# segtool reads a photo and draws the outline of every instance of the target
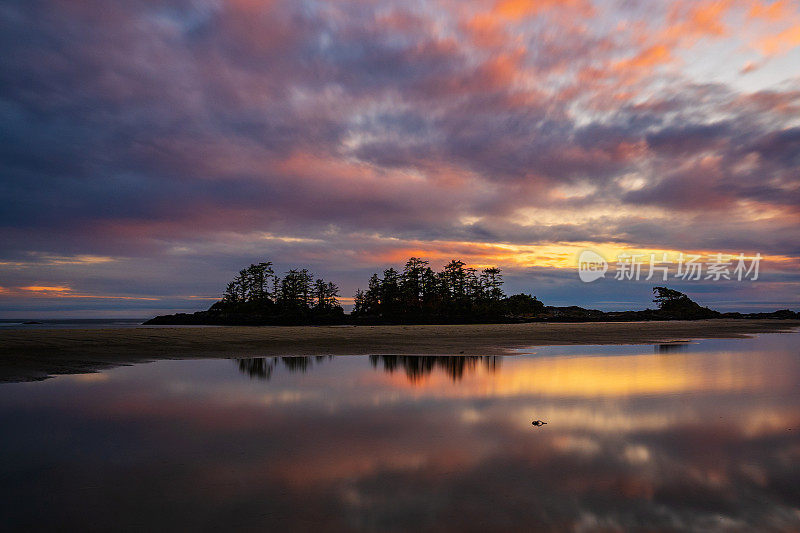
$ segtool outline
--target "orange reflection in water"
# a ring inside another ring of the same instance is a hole
[[[654,355],[650,353],[608,356],[540,357],[508,357],[503,359],[501,371],[497,371],[478,365],[471,369],[455,387],[452,378],[439,370],[413,381],[400,374],[384,374],[377,377],[379,381],[399,389],[414,389],[416,395],[440,397],[540,395],[562,397],[619,397],[700,392],[740,391],[792,387],[791,372],[786,372],[781,363],[791,364],[784,358],[776,360],[777,365],[767,366],[759,364],[746,354],[721,351],[711,353]]]
[[[723,529],[797,531],[800,521],[797,482],[800,478],[798,359],[795,344],[774,338],[723,343],[734,351],[701,343],[693,353],[653,354],[650,347],[543,349],[541,355],[503,358],[379,357],[260,358],[231,361],[167,361],[106,371],[107,380],[65,379],[0,388],[0,421],[5,422],[12,453],[0,454],[8,473],[25,472],[29,480],[5,476],[19,523],[82,526],[88,518],[108,530],[124,519],[200,529],[221,516],[220,528],[246,525],[269,530],[374,530],[626,530]],[[548,421],[547,427],[531,427],[536,417]],[[53,435],[43,441],[42,427]]]

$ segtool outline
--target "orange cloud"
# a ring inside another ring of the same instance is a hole
[[[672,54],[669,48],[663,44],[657,44],[645,49],[632,58],[617,62],[613,67],[617,70],[623,70],[633,68],[651,68],[669,62],[672,58]]]
[[[98,299],[138,300],[153,301],[161,300],[159,298],[147,297],[100,295],[77,293],[73,292],[72,288],[68,286],[47,286],[33,285],[29,286],[17,287],[18,291],[6,290],[0,291],[7,294],[18,292],[18,295],[23,295],[43,297]]]
[[[507,37],[496,17],[486,13],[482,13],[476,15],[463,25],[464,29],[470,34],[475,44],[482,47],[489,48],[501,47],[506,41]]]
[[[748,15],[751,18],[758,18],[776,21],[785,20],[786,16],[793,13],[790,0],[779,0],[774,2],[766,4],[760,2],[756,2],[752,5]]]
[[[24,287],[19,287],[24,290],[35,292],[41,292],[48,293],[52,292],[61,293],[68,292],[72,290],[69,286],[26,286]]]
[[[514,81],[517,74],[521,69],[520,64],[524,57],[524,50],[519,50],[513,54],[501,54],[494,57],[484,64],[481,70],[491,84],[497,87],[503,87],[511,85]]]
[[[788,28],[776,34],[764,38],[757,42],[757,46],[760,51],[768,56],[780,54],[796,47],[800,45],[800,25]]]
[[[732,4],[730,0],[725,1],[717,1],[704,6],[698,6],[691,10],[688,21],[691,29],[698,34],[719,36],[727,34],[727,28],[722,19]]]
[[[781,54],[800,45],[800,13],[797,8],[797,3],[786,0],[780,0],[767,4],[759,2],[754,3],[747,14],[748,18],[753,21],[764,21],[767,25],[767,33],[754,43],[755,48],[765,55],[770,56]]]
[[[681,40],[690,39],[693,43],[697,38],[710,37],[720,37],[728,34],[728,28],[723,19],[734,6],[733,0],[716,1],[708,2],[698,2],[694,1],[689,3],[677,2],[672,4],[668,17],[668,25],[662,34],[661,38],[676,44]]]
[[[519,20],[526,17],[538,14],[546,10],[555,8],[562,9],[566,8],[580,11],[586,14],[593,13],[592,5],[583,0],[500,0],[494,5],[493,14],[513,20]]]

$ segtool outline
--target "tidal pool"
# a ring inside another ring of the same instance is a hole
[[[0,384],[0,529],[39,530],[498,531],[527,530],[800,530],[800,333],[761,335],[753,339],[711,340],[682,345],[545,347],[506,357],[438,357],[362,356],[164,361],[117,368],[93,374],[59,376],[41,382]]]

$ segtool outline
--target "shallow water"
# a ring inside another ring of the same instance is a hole
[[[683,346],[542,347],[514,357],[342,357],[164,361],[36,382],[0,385],[0,529],[295,530],[631,530],[800,530],[800,333],[762,335],[753,339],[703,341]],[[538,418],[548,425],[533,427]]]

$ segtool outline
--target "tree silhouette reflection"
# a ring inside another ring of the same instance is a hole
[[[464,376],[473,373],[482,366],[491,373],[495,373],[499,369],[501,362],[501,357],[493,356],[415,356],[393,355],[370,355],[369,360],[374,369],[381,369],[387,373],[392,374],[400,370],[404,371],[409,382],[416,383],[437,370],[442,371],[454,382],[462,380]],[[291,373],[301,372],[306,373],[313,367],[333,358],[335,356],[286,356],[288,357],[252,358],[243,358],[235,360],[240,371],[253,379],[269,381],[279,364]]]
[[[500,357],[492,356],[413,356],[391,355],[374,355],[369,357],[373,368],[381,368],[390,375],[402,368],[410,382],[415,383],[432,373],[437,369],[442,371],[451,378],[452,382],[458,382],[467,374],[474,373],[481,364],[492,373],[496,372],[500,365]]]
[[[664,344],[654,345],[654,352],[657,354],[662,354],[679,353],[688,351],[689,343],[666,343]]]
[[[314,364],[319,364],[332,358],[332,354],[325,356],[292,356],[263,358],[243,358],[235,360],[240,371],[246,374],[252,379],[257,379],[269,381],[277,365],[280,363],[291,373],[297,372],[306,373]]]

